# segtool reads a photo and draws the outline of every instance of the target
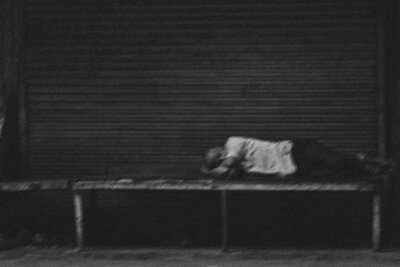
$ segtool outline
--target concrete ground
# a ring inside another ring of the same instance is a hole
[[[113,266],[174,267],[199,267],[274,266],[278,267],[289,266],[337,266],[341,267],[350,266],[354,267],[361,266],[365,267],[374,266],[400,266],[400,250],[385,251],[377,253],[367,250],[334,250],[288,249],[282,250],[278,249],[262,250],[233,250],[223,253],[217,249],[102,249],[89,249],[78,252],[72,249],[50,248],[37,248],[30,247],[0,251],[0,266],[4,267],[25,266],[44,266],[48,267],[59,266],[82,266],[86,267],[93,266]]]

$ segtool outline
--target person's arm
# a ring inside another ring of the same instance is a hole
[[[217,167],[211,170],[207,170],[209,169],[203,167],[201,168],[201,172],[204,174],[213,176],[217,178],[221,178],[227,176],[232,168],[235,164],[239,163],[239,159],[236,157],[230,157],[228,158],[227,158]]]

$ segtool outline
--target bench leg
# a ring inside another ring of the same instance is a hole
[[[227,221],[228,223],[227,216],[227,193],[224,189],[222,192],[221,190],[221,226],[222,236],[221,234],[222,242],[222,251],[226,251],[227,250],[228,242]]]
[[[381,197],[379,193],[374,193],[372,203],[372,242],[373,250],[376,251],[380,249],[381,247]]]
[[[83,215],[82,193],[79,191],[73,191],[74,210],[75,214],[75,218],[76,236],[76,241],[77,249],[79,250],[83,248],[84,244],[84,236]]]

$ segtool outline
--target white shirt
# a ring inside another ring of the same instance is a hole
[[[291,152],[293,146],[293,142],[289,140],[274,142],[242,137],[229,137],[225,145],[226,157],[235,157],[239,158],[243,168],[249,173],[272,174],[278,174],[283,176],[295,173],[297,168],[292,158]]]

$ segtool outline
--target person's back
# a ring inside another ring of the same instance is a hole
[[[287,140],[276,142],[260,140],[252,138],[238,137],[230,137],[225,144],[225,158],[233,157],[238,159],[242,167],[247,173],[270,174],[277,174],[284,176],[295,173],[297,168],[291,156],[291,152],[293,145],[292,141]]]

